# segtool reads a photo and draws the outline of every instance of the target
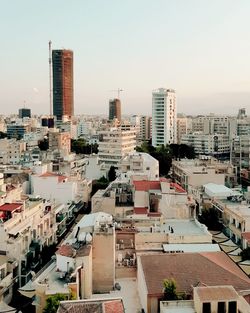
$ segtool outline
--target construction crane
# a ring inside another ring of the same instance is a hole
[[[119,88],[115,90],[109,90],[112,92],[117,92],[117,98],[120,99],[120,92],[124,91],[125,90]]]
[[[53,42],[49,41],[49,86],[50,90],[49,91],[50,107],[50,117],[52,117],[52,60],[51,47],[52,43]]]

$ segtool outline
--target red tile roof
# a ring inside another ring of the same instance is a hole
[[[137,214],[147,214],[148,212],[148,208],[144,207],[136,207],[138,208],[134,208],[134,213]]]
[[[104,304],[105,313],[124,313],[124,309],[123,304],[121,300],[115,300],[111,301],[105,301]]]
[[[179,193],[186,193],[185,189],[182,188],[179,184],[175,183],[170,183],[170,186],[175,189],[176,192]]]
[[[58,177],[58,181],[59,183],[65,180],[66,178],[67,180],[67,176],[60,175],[55,173],[50,172],[46,172],[38,176],[41,177],[45,178],[48,177]]]
[[[190,294],[192,290],[192,286],[196,286],[200,282],[209,286],[217,286],[232,285],[237,291],[244,290],[249,290],[250,295],[250,280],[232,260],[223,252],[211,252],[209,253],[190,253],[151,255],[145,255],[141,256],[141,262],[148,291],[148,294],[158,296],[162,295],[164,279],[174,278],[176,282],[178,292],[185,292]]]
[[[90,300],[77,300],[61,301],[58,309],[57,313],[81,313],[85,312],[94,313],[125,313],[125,312],[122,299],[92,299]]]
[[[237,300],[239,297],[238,293],[235,290],[232,286],[214,286],[212,287],[197,287],[196,290],[198,296],[201,301],[201,302],[220,301],[233,300]]]
[[[70,257],[74,257],[76,253],[75,249],[71,246],[71,245],[68,244],[60,246],[56,252],[56,254],[59,254],[63,256]]]
[[[134,186],[136,191],[142,191],[157,190],[161,190],[161,188],[160,181],[154,181],[143,180],[139,181],[133,181]]]
[[[250,232],[246,232],[242,233],[242,235],[243,239],[247,240],[248,243],[250,243]]]
[[[7,211],[11,212],[18,209],[22,207],[22,203],[7,203],[5,204],[0,206],[0,211]]]
[[[150,217],[160,217],[162,214],[159,212],[149,212],[148,215]]]

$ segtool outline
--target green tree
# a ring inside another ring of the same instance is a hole
[[[171,279],[165,279],[163,280],[163,284],[164,300],[176,300],[178,299],[176,283],[174,279],[170,278]]]
[[[109,182],[111,182],[115,180],[116,178],[116,171],[114,166],[111,166],[108,172],[108,178]]]
[[[56,313],[60,303],[60,301],[69,300],[67,299],[71,298],[70,296],[63,294],[56,294],[47,298],[45,307],[43,311],[43,313]]]
[[[0,130],[0,139],[7,138],[7,133],[1,132]]]
[[[99,180],[93,181],[92,186],[91,197],[100,189],[106,189],[108,187],[109,183],[109,182],[103,175]]]
[[[49,149],[49,142],[47,138],[44,138],[44,140],[39,141],[38,146],[40,149],[40,150],[45,151]]]
[[[80,138],[76,140],[74,139],[71,140],[71,151],[76,153],[77,154],[87,154],[98,153],[98,144],[93,144],[89,145],[84,138]]]
[[[222,225],[219,221],[219,215],[218,211],[214,208],[210,208],[206,209],[203,209],[202,212],[201,216],[199,216],[199,221],[207,226],[209,230],[218,230],[218,231],[222,230]]]
[[[249,260],[250,260],[250,247],[248,247],[241,252],[242,261]]]

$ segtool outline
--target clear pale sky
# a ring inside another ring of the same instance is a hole
[[[68,48],[74,50],[74,68],[75,110],[77,114],[88,114],[107,113],[109,98],[116,96],[111,90],[119,88],[125,89],[121,96],[123,114],[151,114],[151,91],[159,87],[176,88],[179,112],[194,114],[213,112],[235,114],[240,107],[246,107],[250,114],[250,0],[91,0],[0,0],[1,55],[0,60],[0,114],[16,113],[18,108],[22,107],[24,99],[34,114],[49,113],[48,43],[51,39],[53,49]]]

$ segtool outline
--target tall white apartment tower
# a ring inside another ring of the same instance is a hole
[[[156,147],[157,146],[175,143],[177,142],[177,114],[176,97],[175,90],[169,89],[160,88],[153,91],[152,96],[152,145]]]

